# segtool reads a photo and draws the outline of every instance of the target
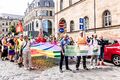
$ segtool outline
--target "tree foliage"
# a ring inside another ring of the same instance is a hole
[[[9,27],[9,33],[16,33],[16,29],[15,26],[11,25]]]

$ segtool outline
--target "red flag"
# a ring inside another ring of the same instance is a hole
[[[17,34],[19,32],[23,32],[23,27],[21,21],[19,21],[17,26],[16,29]]]

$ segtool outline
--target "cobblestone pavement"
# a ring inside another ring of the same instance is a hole
[[[60,73],[58,67],[58,66],[52,68],[44,71],[43,72],[35,70],[36,71],[28,71],[23,68],[19,68],[18,66],[13,63],[6,61],[1,61],[0,59],[0,80],[120,80],[120,67],[115,67],[114,65],[110,64],[107,63],[108,66],[107,66],[100,68],[95,69],[91,69],[88,71],[82,69],[82,68],[81,66],[79,71],[74,71],[75,67],[75,65],[71,65],[70,68],[74,70],[72,71],[66,71],[65,69],[63,73]]]

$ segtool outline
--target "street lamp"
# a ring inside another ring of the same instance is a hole
[[[96,33],[96,0],[94,0],[94,33]]]

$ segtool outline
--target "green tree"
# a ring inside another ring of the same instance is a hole
[[[16,34],[16,30],[15,26],[11,25],[9,27],[9,33],[13,33]]]

